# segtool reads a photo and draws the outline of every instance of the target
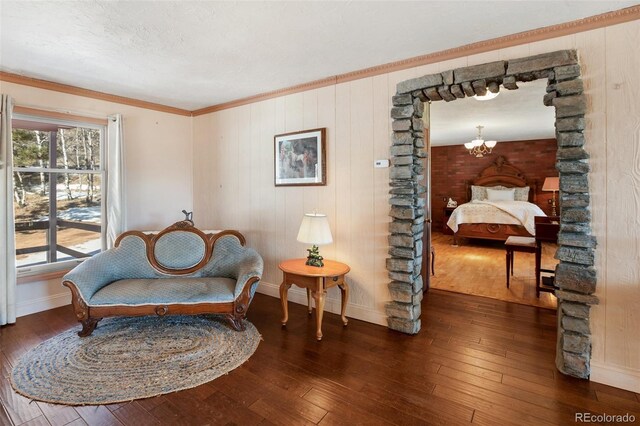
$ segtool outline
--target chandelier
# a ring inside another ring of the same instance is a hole
[[[473,140],[464,144],[465,148],[469,150],[469,154],[477,158],[481,158],[485,155],[491,154],[492,150],[498,142],[494,140],[486,141],[482,139],[481,132],[484,126],[479,125],[476,127],[478,130],[477,138]]]

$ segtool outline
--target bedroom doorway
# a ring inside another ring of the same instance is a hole
[[[460,98],[499,92],[501,87],[510,90],[518,89],[520,83],[538,80],[548,80],[542,103],[555,109],[555,125],[557,140],[556,165],[559,175],[558,205],[560,211],[557,237],[558,247],[555,256],[559,261],[554,278],[554,294],[558,299],[557,315],[556,366],[563,373],[582,378],[588,378],[590,373],[591,337],[589,322],[590,306],[599,303],[595,295],[597,276],[595,265],[596,238],[592,235],[591,224],[588,153],[584,148],[587,129],[585,117],[588,109],[577,50],[561,50],[537,55],[470,66],[422,76],[398,83],[391,110],[393,136],[391,152],[390,186],[399,191],[390,193],[405,195],[390,198],[389,255],[387,269],[392,280],[389,289],[392,300],[385,305],[389,328],[410,334],[416,334],[421,330],[422,270],[419,266],[425,258],[424,249],[430,250],[431,241],[427,239],[423,224],[431,217],[426,208],[424,192],[428,194],[430,189],[420,185],[424,172],[419,160],[428,154],[423,150],[424,140],[423,103],[444,99],[450,101]]]
[[[430,142],[431,184],[432,244],[438,260],[436,273],[432,278],[432,288],[552,309],[557,308],[556,298],[549,292],[536,293],[535,272],[535,253],[515,252],[513,270],[508,289],[506,285],[506,252],[504,242],[508,235],[522,235],[529,238],[534,232],[534,216],[552,215],[551,202],[553,194],[542,190],[545,178],[558,176],[555,168],[557,145],[554,126],[555,120],[553,109],[545,106],[539,101],[546,93],[547,80],[519,83],[519,90],[501,90],[494,99],[484,100],[468,97],[451,102],[435,102],[430,105]],[[473,156],[464,144],[479,138],[498,142],[489,151]],[[542,268],[554,270],[557,262],[553,257],[557,248],[556,244],[544,243],[542,254]],[[512,187],[518,188],[514,190],[515,202],[501,201],[494,203],[487,201],[486,188],[498,195],[510,193]],[[479,136],[477,126],[482,126]]]

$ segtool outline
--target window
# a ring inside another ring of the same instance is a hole
[[[14,115],[13,126],[13,173],[16,244],[16,264],[19,276],[59,269],[68,268],[83,259],[101,251],[105,247],[103,188],[104,177],[103,152],[104,126]]]

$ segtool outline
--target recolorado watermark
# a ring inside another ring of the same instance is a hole
[[[634,415],[628,413],[626,414],[596,414],[588,412],[579,413],[579,412],[575,414],[575,422],[578,423],[634,423],[636,419]]]

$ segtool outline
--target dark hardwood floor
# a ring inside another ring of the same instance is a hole
[[[42,341],[70,327],[78,327],[70,306],[19,318],[17,325],[0,327],[0,425],[141,425],[160,424],[183,425],[228,424],[246,425],[261,424],[297,425],[302,424],[347,424],[352,425],[405,424],[565,425],[574,424],[576,412],[631,414],[640,422],[640,395],[610,387],[561,375],[554,367],[556,316],[555,311],[432,289],[423,302],[422,331],[416,336],[408,336],[374,325],[351,319],[347,328],[343,327],[337,315],[325,313],[322,343],[315,340],[315,322],[303,306],[290,303],[289,323],[286,329],[280,327],[281,308],[278,299],[258,294],[249,311],[249,318],[265,338],[248,362],[226,375],[193,389],[147,399],[106,406],[69,407],[31,401],[13,392],[7,377],[13,364],[23,353]]]

